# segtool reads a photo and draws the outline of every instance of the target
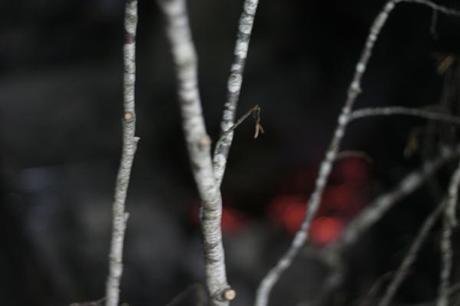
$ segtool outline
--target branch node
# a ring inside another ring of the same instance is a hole
[[[134,120],[134,116],[133,112],[128,111],[124,113],[123,118],[126,122],[132,122]]]
[[[236,297],[236,291],[234,289],[230,288],[223,289],[220,295],[220,298],[224,301],[231,301],[235,299]]]

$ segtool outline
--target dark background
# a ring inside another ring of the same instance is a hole
[[[65,305],[75,302],[100,299],[104,294],[111,221],[111,200],[121,147],[123,0],[17,0],[0,2],[0,304],[5,305]],[[237,130],[223,186],[226,215],[224,222],[229,279],[240,295],[235,305],[250,305],[258,282],[287,246],[292,236],[289,230],[303,212],[279,221],[270,211],[277,199],[295,198],[305,203],[313,182],[317,165],[324,154],[370,25],[385,2],[360,0],[352,1],[261,1],[255,24],[239,108],[239,115],[258,103],[262,109],[262,123],[266,132],[258,140],[253,139],[253,122],[248,121]],[[121,300],[134,306],[164,305],[190,285],[204,282],[200,237],[196,222],[197,198],[186,155],[175,91],[173,68],[156,1],[141,1],[139,7],[137,82],[137,111],[139,144],[127,203],[130,216],[127,235]],[[430,32],[432,10],[416,4],[401,4],[392,15],[382,33],[363,81],[364,92],[357,101],[357,107],[397,105],[438,109],[447,77],[436,72],[440,61],[448,55],[456,56],[460,49],[460,20],[439,14],[435,33]],[[362,204],[393,186],[423,159],[435,155],[438,140],[427,149],[420,145],[407,154],[408,139],[422,139],[427,123],[417,119],[395,117],[366,119],[351,125],[342,148],[367,156],[358,195]],[[331,305],[354,305],[380,275],[395,269],[423,218],[437,202],[445,186],[445,174],[435,188],[426,188],[410,197],[389,213],[356,248],[358,254],[350,256],[351,280]],[[209,133],[216,141],[242,1],[197,0],[189,2],[193,34],[199,56],[200,90]],[[294,305],[314,295],[326,272],[313,260],[300,258],[274,292],[274,305]],[[434,299],[437,291],[439,260],[436,232],[422,253],[420,262],[398,296],[400,302],[413,303]],[[458,113],[457,84],[453,80],[451,97],[443,111]],[[456,1],[442,1],[444,5],[460,8]],[[453,129],[444,125],[434,127],[442,132]],[[198,293],[193,287],[185,295]]]

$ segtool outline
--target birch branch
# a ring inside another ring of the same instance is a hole
[[[402,115],[416,117],[430,120],[439,121],[460,125],[460,117],[450,115],[437,112],[398,106],[389,106],[391,107],[386,107],[364,108],[356,110],[351,113],[350,119],[351,121],[359,119],[371,117],[376,116],[385,116]]]
[[[410,247],[409,250],[404,258],[391,282],[378,306],[388,306],[399,288],[401,284],[404,280],[409,272],[410,268],[416,259],[420,249],[429,233],[442,213],[446,206],[445,200],[443,203],[437,207],[435,209],[426,219],[415,238]]]
[[[339,239],[334,244],[329,247],[331,252],[341,252],[345,249],[353,244],[373,225],[384,216],[385,213],[390,209],[399,201],[406,196],[412,193],[445,164],[460,155],[460,146],[452,150],[442,150],[440,156],[433,160],[425,162],[421,169],[412,172],[402,179],[398,186],[393,190],[380,196],[365,208],[346,228],[344,232]]]
[[[157,0],[166,18],[166,33],[170,43],[177,76],[178,90],[184,132],[194,178],[197,185],[202,204],[201,211],[201,224],[204,242],[204,251],[207,287],[212,305],[225,306],[235,297],[235,291],[229,287],[227,280],[221,228],[222,202],[220,191],[215,179],[210,151],[211,147],[211,142],[206,130],[202,110],[198,86],[197,69],[197,58],[190,30],[185,0]]]
[[[451,178],[448,191],[447,205],[444,212],[443,226],[440,244],[441,254],[441,268],[439,292],[437,302],[437,306],[445,306],[449,305],[449,294],[450,278],[452,267],[452,257],[453,253],[452,249],[451,240],[452,232],[457,223],[456,216],[456,210],[458,199],[458,190],[460,183],[460,162],[457,168]]]
[[[228,155],[233,138],[233,130],[229,130],[234,124],[235,116],[243,79],[243,75],[253,27],[256,12],[258,5],[258,0],[245,0],[243,11],[240,17],[237,38],[234,53],[234,59],[232,64],[227,86],[227,100],[225,104],[221,124],[221,136],[222,140],[217,143],[215,148],[213,162],[215,178],[218,186],[221,185],[225,171]]]
[[[125,16],[124,71],[124,108],[122,132],[123,134],[122,155],[118,172],[114,195],[113,210],[113,222],[112,235],[109,259],[109,273],[106,284],[106,306],[118,306],[119,302],[120,282],[123,266],[122,262],[124,238],[128,214],[125,210],[125,204],[133,162],[139,138],[135,136],[136,115],[135,114],[135,74],[136,66],[135,59],[137,19],[137,0],[128,0],[126,4]]]
[[[319,173],[315,183],[315,188],[308,202],[308,209],[305,218],[290,247],[277,263],[262,280],[257,290],[255,306],[267,306],[271,290],[282,274],[290,265],[305,243],[308,238],[309,228],[312,221],[317,211],[335,159],[340,148],[340,144],[346,130],[354,104],[361,91],[361,80],[366,69],[376,41],[389,15],[394,8],[396,1],[390,0],[386,4],[375,20],[371,28],[361,55],[359,60],[356,66],[353,78],[348,90],[348,96],[338,119],[338,123],[324,159],[321,164]]]

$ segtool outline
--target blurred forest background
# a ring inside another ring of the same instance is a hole
[[[0,305],[63,305],[103,297],[110,237],[112,195],[121,149],[123,0],[18,0],[0,2]],[[354,0],[260,1],[238,110],[241,115],[257,103],[262,109],[262,123],[266,133],[254,141],[253,123],[248,121],[237,130],[223,186],[225,247],[230,282],[239,294],[234,306],[251,304],[256,285],[288,245],[302,218],[317,169],[330,138],[354,68],[370,26],[385,1]],[[130,215],[125,247],[125,263],[121,300],[133,306],[165,305],[188,286],[204,282],[200,235],[197,219],[198,200],[187,159],[176,96],[174,72],[156,1],[139,1],[137,92],[138,135],[141,139],[135,162],[127,205]],[[459,115],[460,76],[456,59],[460,49],[460,19],[439,15],[434,31],[430,31],[432,11],[422,6],[402,4],[392,15],[381,36],[363,82],[363,92],[356,107],[399,105],[437,109],[441,107]],[[438,152],[432,142],[426,145],[427,121],[405,117],[375,118],[352,123],[342,149],[356,152],[337,162],[319,216],[312,230],[312,246],[319,249],[334,240],[348,221],[375,196],[393,187],[407,173]],[[333,304],[352,305],[368,292],[377,278],[396,268],[425,215],[438,203],[447,178],[440,175],[437,188],[424,188],[400,203],[365,236],[349,255],[350,282]],[[242,1],[189,0],[193,33],[199,56],[201,94],[210,135],[216,141]],[[326,274],[319,263],[303,253],[273,292],[273,305],[294,305],[314,297]],[[417,303],[435,298],[439,271],[438,235],[434,233],[422,252],[421,257],[398,296],[400,303]],[[439,124],[433,127],[451,138],[442,141],[459,141],[449,126]],[[453,61],[446,71],[439,71],[440,64],[448,55]],[[460,9],[457,1],[442,1],[444,5]]]

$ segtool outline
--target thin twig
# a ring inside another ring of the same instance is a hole
[[[221,135],[217,142],[215,147],[214,156],[216,156],[218,148],[222,145],[222,143],[226,137],[230,134],[240,125],[252,114],[254,116],[255,122],[255,137],[256,139],[260,130],[263,134],[263,129],[260,123],[260,106],[256,105],[253,107],[242,116],[241,116],[239,120]]]
[[[267,306],[271,290],[282,274],[290,265],[308,238],[310,224],[314,217],[318,209],[324,189],[327,183],[332,167],[334,161],[340,148],[341,141],[345,133],[347,126],[350,121],[353,107],[357,98],[361,92],[361,81],[362,77],[365,72],[375,44],[380,33],[395,5],[401,2],[410,2],[422,4],[430,7],[442,13],[453,15],[459,14],[458,12],[425,0],[389,0],[377,16],[372,25],[363,50],[359,60],[356,66],[353,78],[348,90],[348,96],[340,114],[335,132],[321,165],[320,170],[315,183],[315,188],[308,202],[308,209],[305,218],[290,247],[277,263],[262,280],[257,290],[255,306]]]
[[[258,0],[245,0],[243,10],[239,21],[239,25],[236,43],[234,51],[234,58],[231,69],[227,87],[227,100],[225,104],[221,124],[221,140],[217,143],[213,160],[214,172],[218,186],[221,185],[225,170],[228,156],[233,137],[233,130],[227,133],[234,124],[237,106],[241,90],[245,65],[256,12],[258,5]]]
[[[257,290],[255,306],[267,306],[271,290],[282,274],[290,265],[308,238],[310,224],[314,217],[320,204],[321,198],[329,177],[332,167],[334,161],[340,148],[340,144],[345,132],[347,125],[350,120],[351,111],[357,98],[361,92],[361,80],[366,69],[376,41],[390,13],[395,8],[395,0],[390,0],[384,7],[375,20],[371,28],[361,55],[359,60],[356,66],[353,78],[348,90],[348,96],[338,119],[338,123],[331,141],[320,167],[320,170],[315,183],[315,188],[308,202],[308,208],[305,218],[290,247],[277,263],[262,280]]]
[[[420,229],[418,233],[412,243],[408,251],[400,265],[394,277],[388,287],[383,297],[378,305],[381,306],[388,306],[399,288],[401,284],[404,280],[409,272],[410,268],[416,259],[420,249],[423,243],[438,219],[445,208],[447,202],[443,201],[442,204],[437,206],[433,211],[426,219]]]
[[[436,306],[436,301],[430,301],[426,302],[413,304],[396,304],[399,306]],[[456,283],[449,288],[448,293],[449,297],[456,295],[460,290],[460,283]],[[456,305],[458,304],[453,304]]]
[[[126,4],[125,17],[124,69],[124,104],[123,125],[122,130],[123,136],[122,155],[118,172],[114,195],[113,210],[113,222],[112,235],[109,259],[109,273],[106,285],[106,306],[118,306],[119,302],[120,282],[123,266],[122,262],[124,238],[128,214],[125,210],[125,204],[133,162],[139,138],[135,136],[136,115],[135,112],[135,73],[136,67],[135,58],[137,19],[137,0],[128,0]]]
[[[402,2],[420,4],[428,7],[438,12],[446,15],[455,16],[460,16],[460,11],[458,10],[453,9],[440,5],[436,4],[435,2],[424,0],[396,0],[395,3]]]
[[[390,271],[382,275],[375,281],[366,295],[362,299],[359,305],[362,306],[368,306],[373,304],[376,296],[383,286],[385,282],[386,282],[394,275],[394,271]]]
[[[440,243],[441,257],[441,264],[440,281],[439,292],[437,302],[437,306],[445,306],[449,305],[449,296],[448,292],[450,285],[450,278],[452,266],[452,253],[453,255],[451,240],[452,232],[457,223],[456,216],[456,210],[458,199],[458,190],[460,183],[460,162],[452,176],[449,184],[447,204],[444,213],[442,234]]]
[[[361,212],[356,218],[352,220],[338,240],[333,244],[329,248],[331,252],[342,252],[353,244],[373,225],[384,216],[386,212],[390,209],[399,201],[406,196],[412,193],[445,164],[460,155],[460,146],[452,150],[442,150],[441,154],[435,159],[430,161],[426,161],[422,167],[410,173],[402,179],[395,189],[378,197]]]
[[[458,190],[460,183],[460,163],[457,168],[453,174],[451,178],[448,191],[448,204],[446,208],[446,216],[447,216],[450,223],[453,227],[457,225],[457,221],[456,214],[458,198]]]
[[[363,108],[354,111],[351,113],[350,120],[355,120],[375,116],[384,116],[403,115],[416,117],[426,119],[438,121],[460,125],[460,117],[450,115],[437,112],[430,111],[419,109],[410,108],[398,106],[391,106],[387,107]]]
[[[184,132],[195,182],[196,182],[201,200],[201,224],[204,242],[204,251],[207,287],[212,305],[224,306],[228,305],[230,300],[234,298],[235,293],[229,286],[227,281],[225,261],[221,227],[222,201],[220,190],[215,180],[210,152],[211,142],[206,130],[198,87],[197,68],[197,57],[192,39],[185,0],[157,0],[166,18],[166,33],[170,43],[177,76],[179,98]]]
[[[449,216],[445,213],[443,220],[443,224],[441,238],[440,242],[441,258],[441,264],[440,279],[439,290],[436,305],[439,306],[449,306],[449,299],[448,290],[450,283],[450,277],[452,266],[452,248],[451,243],[452,229],[452,225]]]

